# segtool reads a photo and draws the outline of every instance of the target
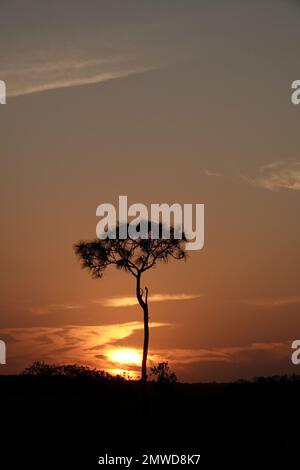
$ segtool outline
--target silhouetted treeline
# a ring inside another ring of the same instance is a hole
[[[55,376],[72,378],[89,379],[94,379],[98,381],[121,381],[125,380],[125,377],[118,375],[115,376],[105,371],[89,368],[90,367],[74,364],[61,365],[55,364],[48,364],[44,362],[35,361],[21,373],[21,375],[40,376],[46,377]]]
[[[35,362],[21,374],[12,376],[0,376],[1,426],[5,431],[1,437],[1,445],[5,447],[40,448],[84,448],[91,447],[110,450],[126,446],[127,452],[131,449],[156,450],[170,448],[183,451],[207,448],[288,449],[299,446],[298,429],[300,421],[299,403],[300,389],[300,376],[287,376],[259,377],[249,381],[242,380],[232,383],[208,383],[190,384],[167,380],[150,381],[146,385],[140,382],[113,376],[104,372],[77,365],[51,365]],[[164,378],[173,373],[162,366]],[[147,416],[147,426],[143,425]]]
[[[115,381],[117,382],[126,380],[126,377],[122,375],[113,375],[103,370],[99,370],[95,368],[90,368],[86,366],[75,364],[48,364],[42,361],[34,361],[31,365],[24,369],[21,375],[40,376],[62,376],[72,378],[90,378],[103,381]],[[240,379],[231,384],[243,385],[252,383],[261,384],[288,383],[296,383],[300,382],[300,375],[286,375],[275,375],[266,377],[262,376],[256,377],[250,380]],[[159,382],[170,383],[174,383],[178,382],[176,374],[170,370],[168,362],[162,362],[151,368],[151,378]],[[218,384],[213,381],[214,386]]]

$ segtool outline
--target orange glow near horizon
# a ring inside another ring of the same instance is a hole
[[[141,354],[138,350],[131,348],[123,348],[121,349],[115,349],[110,351],[107,355],[108,358],[111,362],[124,365],[140,365],[142,360],[142,358]]]
[[[106,355],[107,359],[116,367],[107,371],[114,375],[118,375],[122,376],[127,379],[131,378],[135,380],[140,376],[139,372],[130,368],[136,366],[140,366],[142,360],[142,356],[141,352],[136,349],[132,348],[116,348],[109,351]]]

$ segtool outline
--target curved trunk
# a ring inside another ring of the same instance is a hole
[[[145,301],[143,298],[143,293],[140,286],[140,280],[141,276],[140,273],[137,277],[137,282],[136,293],[138,301],[143,310],[144,324],[144,338],[143,351],[141,377],[142,382],[147,382],[147,360],[149,341],[149,326],[148,303],[148,290],[146,286],[145,291]]]

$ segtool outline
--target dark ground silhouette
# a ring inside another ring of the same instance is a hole
[[[1,427],[4,431],[1,437],[1,447],[44,448],[81,448],[116,449],[125,447],[130,450],[171,448],[182,452],[191,449],[219,448],[228,449],[240,448],[247,449],[291,449],[299,446],[299,416],[300,376],[260,378],[250,382],[242,381],[228,384],[214,383],[201,384],[161,383],[128,381],[84,368],[64,367],[54,373],[46,370],[39,375],[26,374],[11,376],[0,376]],[[147,418],[145,426],[145,413]]]

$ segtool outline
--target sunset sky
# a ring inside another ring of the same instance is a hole
[[[0,4],[0,79],[7,81],[7,105],[0,105],[1,177],[1,265],[0,338],[7,342],[7,365],[0,367],[0,374],[20,372],[34,360],[65,363],[79,363],[111,371],[130,370],[133,375],[138,373],[143,336],[142,313],[134,301],[134,277],[110,268],[100,281],[93,280],[80,266],[73,252],[73,244],[79,240],[95,238],[97,205],[106,202],[117,204],[119,195],[128,195],[129,203],[205,203],[205,245],[203,250],[189,253],[187,261],[161,265],[146,275],[143,284],[149,287],[151,332],[149,356],[150,364],[168,360],[180,379],[186,381],[230,380],[270,374],[299,373],[300,368],[291,364],[291,342],[300,337],[300,218],[300,157],[299,152],[300,108],[291,104],[291,83],[300,77],[300,2],[284,0],[187,0],[37,1],[5,0]]]

